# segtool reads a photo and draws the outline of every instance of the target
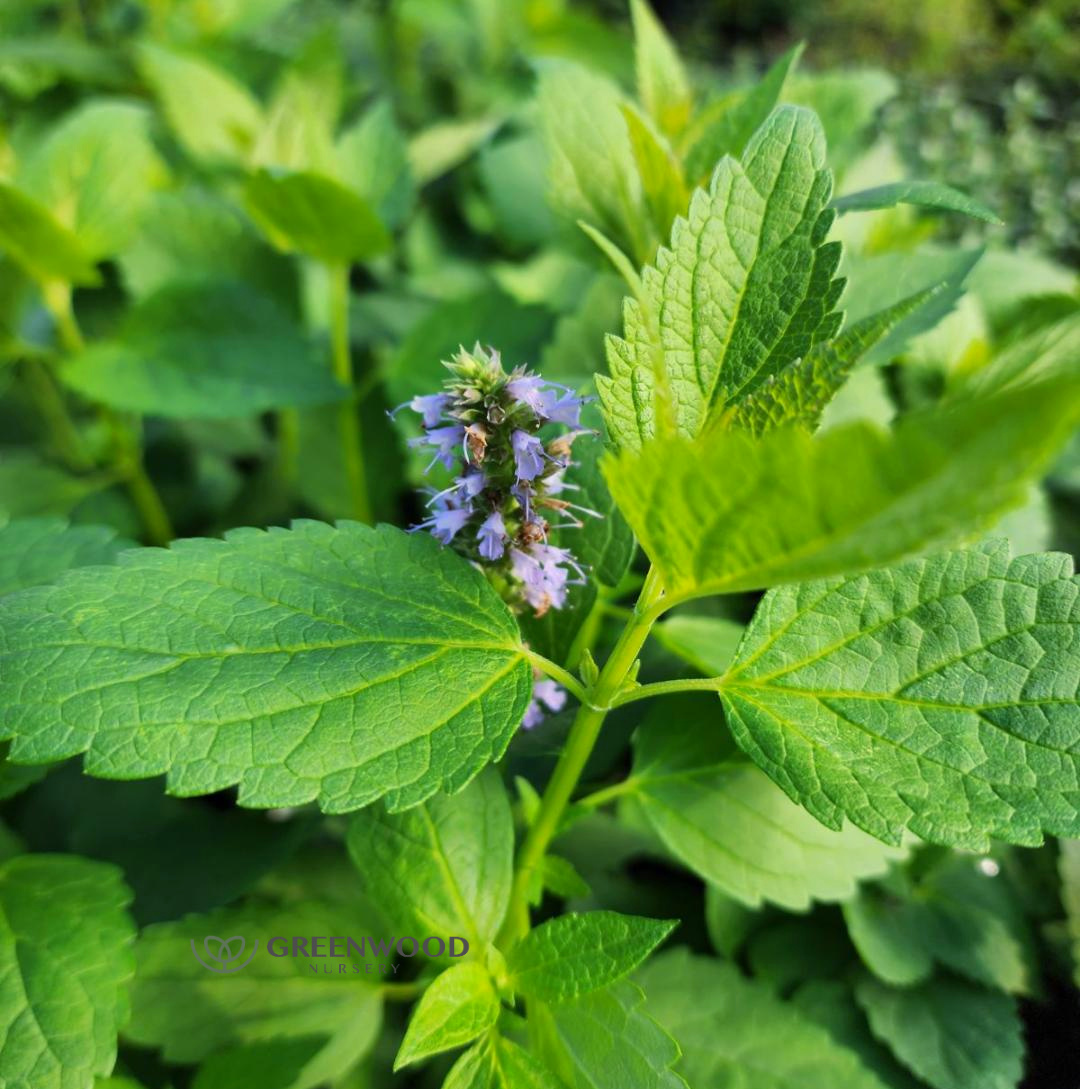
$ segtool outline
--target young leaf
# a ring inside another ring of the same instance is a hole
[[[683,179],[682,168],[663,136],[654,129],[651,122],[632,105],[627,103],[621,107],[641,181],[643,193],[657,237],[667,237],[677,216],[686,212],[689,194]]]
[[[684,715],[676,721],[658,715],[647,720],[634,736],[635,759],[630,779],[632,799],[667,849],[695,873],[746,905],[758,908],[764,899],[791,910],[805,910],[813,900],[836,901],[853,895],[858,879],[884,873],[890,861],[903,856],[904,852],[884,845],[852,827],[832,832],[796,805],[756,767],[725,753],[705,721]]]
[[[634,33],[638,97],[648,113],[664,133],[674,137],[680,133],[689,119],[693,103],[689,82],[676,48],[646,0],[631,0],[630,7]]]
[[[551,919],[528,933],[510,952],[507,963],[512,985],[529,997],[552,1003],[564,1003],[612,984],[630,974],[678,925],[672,921],[649,919],[607,911],[594,911],[581,914],[571,913]]]
[[[460,793],[452,797],[440,793],[405,813],[387,813],[378,807],[370,807],[352,817],[347,836],[348,849],[368,898],[383,916],[393,932],[460,935],[476,946],[494,939],[502,923],[508,903],[512,878],[513,821],[504,785],[497,773],[485,771]]]
[[[1024,1051],[1021,1025],[1013,998],[942,976],[917,988],[891,988],[871,978],[862,979],[856,987],[856,999],[866,1012],[873,1034],[890,1048],[898,1060],[935,1089],[1014,1089],[1021,1077]]]
[[[652,441],[638,453],[624,451],[604,468],[612,495],[674,598],[737,592],[885,564],[992,524],[1003,512],[1026,501],[1028,481],[1039,476],[1075,425],[1079,408],[1075,379],[1064,379],[990,397],[957,401],[903,417],[890,432],[861,421],[827,429],[814,437],[802,429],[781,429],[756,438],[741,431],[715,431],[696,440]]]
[[[1044,831],[1063,836],[1080,834],[1076,805],[1080,760],[1071,741],[1080,722],[1077,682],[1080,671],[1080,587],[1067,556],[1049,553],[1011,559],[1001,542],[953,552],[846,579],[830,579],[772,590],[763,600],[721,689],[729,725],[741,747],[791,796],[829,827],[839,828],[845,817],[880,839],[897,843],[905,826],[928,841],[985,851],[991,837],[1028,845],[1041,844]]]
[[[59,223],[48,210],[36,200],[8,183],[0,181],[0,251],[5,253],[32,278],[42,282],[57,280],[85,286],[94,286],[100,283],[100,277],[92,261],[75,235]]]
[[[664,648],[684,660],[705,676],[721,675],[727,669],[745,630],[745,625],[733,620],[716,617],[689,615],[674,615],[653,629],[652,635]]]
[[[67,1089],[109,1075],[115,1062],[117,1030],[127,1017],[126,988],[134,969],[130,948],[135,931],[124,908],[131,898],[116,867],[66,855],[22,855],[10,859],[0,866],[0,979],[0,1069],[6,1089]]]
[[[274,244],[288,252],[296,252],[325,262],[344,263],[368,260],[385,251],[390,246],[390,237],[369,203],[351,190],[331,178],[315,173],[284,173],[261,170],[250,177],[244,191],[247,209]]]
[[[728,1085],[770,1089],[790,1086],[839,1087],[846,1089],[884,1089],[880,1081],[861,1065],[855,1054],[834,1042],[825,1030],[805,1019],[795,1007],[777,998],[767,986],[747,980],[733,964],[676,950],[655,959],[637,976],[648,996],[647,1009],[678,1042],[683,1054],[676,1068],[693,1087]]]
[[[71,526],[61,519],[38,518],[13,521],[0,527],[0,595],[51,581],[66,570],[78,567],[112,563],[120,552],[135,547],[134,543],[118,536],[111,528],[87,525]]]
[[[64,365],[60,374],[65,384],[93,400],[115,408],[172,417],[206,418],[237,417],[275,408],[338,402],[345,393],[300,327],[275,303],[240,283],[173,283],[131,308],[115,339],[95,343]]]
[[[640,988],[629,980],[552,1008],[537,1007],[534,1014],[551,1042],[550,1053],[545,1055],[554,1070],[571,1089],[678,1089],[688,1089],[687,1084],[673,1068],[679,1057],[679,1045],[649,1016],[644,1007],[645,997]],[[530,1023],[535,1011],[530,1007]]]
[[[958,212],[999,226],[1003,222],[995,213],[979,201],[947,185],[938,182],[917,180],[888,184],[848,194],[834,199],[831,206],[840,213],[890,208],[900,204],[908,204],[922,209]]]
[[[779,102],[787,79],[797,64],[803,50],[801,42],[781,56],[758,82],[731,100],[725,99],[712,108],[706,108],[693,127],[694,140],[686,156],[686,176],[692,184],[701,184],[724,156],[741,157],[747,144]]]
[[[442,1052],[460,1047],[471,1042],[494,1026],[500,1012],[500,1004],[488,972],[477,961],[467,961],[443,971],[427,989],[416,1006],[394,1063],[395,1070]]]
[[[692,437],[701,431],[714,408],[746,394],[838,330],[841,315],[834,310],[843,282],[833,279],[840,256],[839,244],[824,241],[834,213],[826,209],[831,187],[821,126],[812,112],[786,106],[775,111],[749,143],[741,162],[726,157],[717,168],[708,189],[693,194],[687,219],[676,219],[669,249],[663,247],[642,276],[644,302],[626,301],[624,337],[608,340],[609,377],[596,378],[610,433],[621,447],[635,449],[660,430],[654,412],[657,399],[680,433]]]
[[[530,1053],[508,1039],[496,1033],[491,1033],[461,1056],[447,1076],[442,1089],[565,1089],[564,1084],[543,1064]]]
[[[124,554],[115,567],[71,571],[55,584],[7,596],[0,618],[0,732],[15,738],[11,756],[22,763],[43,762],[86,751],[85,770],[101,777],[136,778],[168,773],[172,793],[199,795],[239,783],[241,804],[264,808],[318,801],[327,813],[357,809],[385,796],[392,810],[418,804],[441,788],[458,791],[488,763],[501,755],[524,714],[533,682],[513,617],[479,572],[425,535],[409,535],[388,527],[303,522],[288,530],[233,530],[224,541],[194,540]]]

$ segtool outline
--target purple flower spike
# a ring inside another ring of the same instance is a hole
[[[432,429],[438,423],[443,412],[450,403],[450,398],[447,394],[439,393],[427,395],[418,395],[409,402],[409,408],[422,416],[422,423],[425,428]]]
[[[536,726],[545,718],[547,713],[555,713],[561,710],[565,704],[567,695],[566,691],[554,681],[545,678],[534,682],[532,699],[526,710],[522,723],[522,728],[530,729]]]
[[[520,429],[515,429],[511,436],[511,445],[514,453],[516,474],[519,480],[529,481],[534,479],[542,473],[544,466],[544,448],[539,439]]]
[[[452,469],[455,462],[457,451],[465,436],[465,429],[460,425],[451,425],[433,429],[420,436],[409,440],[409,445],[414,447],[429,446],[436,448],[436,454],[428,466],[428,471],[437,462],[441,461],[446,469]]]
[[[561,395],[551,390],[546,390],[541,396],[541,406],[537,411],[549,421],[563,424],[576,428],[580,426],[580,416],[584,401],[571,393],[565,393]]]
[[[481,525],[477,533],[478,549],[481,556],[485,559],[491,561],[501,558],[504,553],[507,536],[504,521],[501,514],[497,511],[489,515]]]
[[[443,544],[449,544],[465,525],[473,513],[469,507],[444,507],[414,528],[419,529],[428,529],[435,538]]]
[[[544,389],[546,382],[537,376],[525,374],[512,379],[507,384],[506,389],[516,402],[526,405],[539,415],[543,415],[543,408],[546,395]]]

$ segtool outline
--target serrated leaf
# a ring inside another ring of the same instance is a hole
[[[545,1057],[562,1080],[573,1089],[675,1089],[687,1089],[687,1084],[674,1068],[679,1058],[679,1046],[645,1010],[645,995],[636,984],[625,980],[608,988],[555,1007],[530,1008],[530,1023],[535,1016],[545,1030],[550,1044]]]
[[[831,828],[839,828],[844,817],[885,841],[897,842],[904,827],[928,841],[985,851],[990,837],[1027,845],[1041,844],[1044,831],[1064,836],[1080,834],[1077,800],[1080,762],[1073,743],[1080,718],[1080,586],[1067,555],[1049,553],[1010,559],[1007,544],[998,543],[947,553],[854,577],[823,580],[771,591],[762,602],[721,689],[729,725],[741,747],[793,798]]]
[[[227,1048],[263,1041],[320,1039],[321,1045],[296,1075],[290,1089],[312,1089],[345,1072],[373,1047],[381,1026],[381,1000],[375,983],[382,979],[372,958],[335,958],[332,977],[312,970],[307,956],[272,956],[265,950],[268,938],[285,935],[355,935],[356,919],[348,909],[313,899],[308,892],[303,901],[284,907],[268,903],[250,904],[145,927],[136,946],[137,971],[131,994],[132,1015],[123,1035],[134,1044],[159,1049],[167,1062],[192,1063]],[[192,945],[201,950],[208,934],[244,937],[244,950],[237,959],[252,954],[244,969],[225,974],[208,970],[193,956]],[[347,978],[338,978],[337,965],[349,966]]]
[[[670,423],[681,435],[694,436],[700,432],[714,410],[747,393],[837,331],[841,317],[834,308],[843,283],[833,278],[840,256],[839,244],[824,241],[834,214],[826,208],[831,188],[821,127],[812,112],[787,106],[776,110],[749,143],[741,162],[726,157],[716,169],[708,189],[695,192],[686,218],[675,221],[670,243],[642,273],[642,298],[625,302],[623,338],[608,338],[609,377],[596,378],[610,435],[623,448],[636,449]]]
[[[8,183],[0,181],[0,251],[4,252],[31,277],[41,282],[60,281],[86,286],[95,286],[100,283],[100,277],[92,261],[75,235],[57,221],[45,206]]]
[[[1022,1074],[1024,1048],[1021,1025],[1013,998],[944,977],[913,988],[891,988],[869,977],[859,982],[854,993],[867,1015],[874,1035],[891,1049],[898,1060],[935,1089],[1014,1089]]]
[[[464,936],[476,948],[494,938],[505,916],[512,880],[513,820],[502,779],[492,771],[485,771],[457,796],[438,794],[405,813],[388,813],[374,806],[353,816],[347,835],[348,848],[366,894],[395,932]]]
[[[678,1041],[683,1054],[676,1068],[692,1086],[751,1086],[755,1089],[838,1089],[882,1089],[882,1083],[860,1063],[855,1054],[835,1043],[825,1030],[805,1019],[796,1008],[780,1000],[766,986],[746,980],[734,965],[676,950],[654,960],[638,976],[648,995],[647,1009]]]
[[[593,911],[585,913],[571,913],[551,919],[532,930],[511,949],[507,961],[512,985],[529,997],[552,1003],[564,1003],[612,984],[630,974],[678,925],[672,921],[650,919],[608,911]]]
[[[155,45],[144,43],[139,47],[137,58],[140,71],[161,104],[165,116],[180,143],[195,158],[214,164],[237,164],[247,159],[264,124],[261,107],[248,90],[230,75],[204,59]]]
[[[628,450],[606,461],[605,472],[611,492],[674,599],[754,589],[884,564],[990,526],[1005,511],[1026,501],[1029,480],[1039,477],[1075,424],[1080,406],[1074,378],[983,398],[960,400],[904,417],[888,432],[862,420],[827,429],[813,436],[801,429],[783,429],[755,437],[739,431],[715,431],[696,440],[650,441],[638,454]]]
[[[494,1026],[499,1014],[500,1004],[489,974],[478,962],[468,961],[445,970],[428,986],[413,1012],[408,1028],[394,1062],[395,1070],[442,1052],[460,1047],[471,1042]]]
[[[996,225],[1001,225],[1002,221],[994,212],[981,202],[950,186],[939,182],[914,180],[883,185],[837,197],[832,202],[832,207],[840,213],[890,208],[900,204],[906,204],[927,210],[957,212]]]
[[[630,7],[635,43],[636,76],[638,96],[649,115],[665,133],[675,136],[684,128],[689,118],[693,103],[689,81],[676,47],[646,0],[631,0]]]
[[[787,798],[758,768],[726,753],[710,724],[684,715],[677,721],[654,719],[645,723],[634,736],[634,765],[629,779],[630,795],[661,842],[675,857],[700,877],[752,908],[766,900],[791,910],[805,910],[814,901],[840,901],[855,894],[858,879],[883,874],[891,861],[903,856],[904,852],[884,845],[852,827],[832,832]]]
[[[244,192],[246,207],[274,244],[287,252],[296,252],[325,262],[340,263],[369,260],[388,249],[391,240],[388,233],[369,203],[334,179],[312,172],[284,172],[260,170],[249,178]]]
[[[563,1084],[550,1070],[531,1054],[507,1038],[493,1033],[461,1056],[447,1076],[441,1089],[564,1089]]]
[[[84,566],[111,563],[122,550],[136,547],[134,543],[116,535],[115,531],[108,527],[88,525],[70,525],[62,519],[50,518],[15,520],[0,527],[0,595],[51,581],[65,570]]]
[[[173,417],[214,418],[249,415],[273,408],[321,404],[340,400],[345,394],[311,340],[279,305],[240,283],[173,283],[132,307],[115,337],[94,344],[65,363],[59,373],[64,383],[92,400],[118,409]]]
[[[336,528],[307,521],[286,529],[232,531],[224,541],[177,541],[170,549],[127,552],[116,566],[69,572],[58,584],[8,595],[0,619],[0,722],[17,761],[42,763],[85,751],[84,770],[99,777],[136,778],[168,773],[169,790],[180,795],[203,794],[239,783],[241,804],[258,807],[296,805],[317,799],[327,813],[357,809],[385,796],[393,809],[419,804],[441,788],[458,791],[504,750],[523,715],[533,685],[514,619],[481,574],[425,536],[345,522]]]
[[[10,859],[0,867],[0,1002],[0,1069],[5,1089],[75,1089],[111,1072],[116,1058],[116,1035],[128,1011],[126,988],[134,969],[130,948],[135,932],[125,909],[130,897],[119,871],[110,865],[66,855],[22,855]]]
[[[706,108],[692,130],[693,142],[686,156],[686,175],[693,185],[705,180],[723,156],[741,157],[748,142],[779,102],[787,79],[797,64],[804,45],[798,44],[781,56],[758,82],[731,99],[724,99],[711,109]]]

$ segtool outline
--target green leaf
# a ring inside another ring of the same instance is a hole
[[[727,426],[741,427],[757,435],[785,425],[800,425],[814,430],[820,423],[825,410],[847,380],[855,366],[905,318],[922,307],[946,285],[940,284],[907,298],[852,325],[830,340],[816,343],[807,354],[768,380],[754,392],[734,405],[724,422]]]
[[[682,167],[662,134],[656,131],[651,121],[630,104],[623,104],[621,108],[626,124],[646,203],[657,237],[667,237],[677,216],[685,214],[689,198],[689,192],[683,179]]]
[[[990,525],[1007,510],[1026,501],[1029,481],[1041,474],[1075,424],[1079,407],[1074,378],[983,398],[962,400],[903,417],[889,432],[863,420],[829,428],[813,436],[801,429],[780,429],[757,438],[740,431],[715,431],[696,440],[651,441],[637,453],[625,450],[604,465],[609,488],[643,548],[658,569],[672,599],[763,588],[786,582],[848,572],[896,561],[906,554],[955,541],[959,536]]]
[[[16,450],[9,452],[0,452],[0,517],[21,518],[45,515],[68,514],[89,496],[107,486],[111,481],[105,475],[87,476],[76,476],[43,460],[28,450]]]
[[[648,995],[647,1009],[679,1043],[683,1054],[676,1068],[692,1086],[751,1086],[755,1089],[785,1089],[796,1086],[808,1089],[882,1089],[882,1083],[845,1048],[835,1043],[825,1030],[805,1019],[797,1009],[775,997],[769,988],[745,979],[734,965],[676,950],[653,960],[638,976]]]
[[[857,984],[856,998],[867,1014],[874,1036],[889,1046],[898,1060],[935,1089],[1014,1089],[1022,1074],[1024,1048],[1021,1025],[1013,998],[944,977],[914,988],[894,989],[868,977]]]
[[[348,848],[366,894],[394,932],[464,936],[474,946],[493,940],[505,916],[512,881],[513,819],[501,776],[487,770],[456,796],[438,794],[405,813],[387,813],[378,807],[370,807],[352,817],[347,836]]]
[[[95,260],[117,254],[128,244],[154,187],[166,178],[166,168],[154,150],[149,134],[150,113],[145,107],[123,102],[91,101],[66,116],[20,167],[18,179],[23,188],[51,209],[56,218],[77,237],[86,255]]]
[[[441,788],[457,792],[505,749],[530,699],[532,681],[514,619],[480,572],[430,539],[387,527],[301,522],[289,530],[233,530],[224,541],[194,540],[124,554],[115,567],[70,571],[58,584],[10,594],[0,615],[0,730],[15,737],[11,756],[23,762],[43,762],[86,752],[85,771],[98,777],[137,778],[167,773],[171,793],[202,794],[239,784],[241,804],[257,807],[297,805],[317,799],[325,812],[345,812],[385,796],[392,810],[419,804]]]
[[[1080,833],[1080,817],[1074,804],[1080,761],[1071,740],[1080,722],[1076,680],[1080,673],[1080,588],[1067,555],[1049,553],[1010,559],[1007,544],[999,543],[948,553],[855,577],[823,580],[771,591],[761,604],[721,690],[729,724],[740,746],[790,795],[829,827],[839,828],[845,817],[880,839],[897,843],[905,826],[927,841],[984,851],[991,837],[1027,845],[1041,844],[1044,831],[1066,836]]]
[[[687,219],[676,219],[669,249],[660,249],[654,266],[644,268],[642,299],[625,302],[623,338],[608,338],[609,377],[596,378],[610,434],[622,448],[636,449],[669,423],[685,436],[698,435],[715,409],[746,394],[837,331],[841,317],[834,309],[843,282],[832,279],[840,257],[839,244],[824,242],[834,214],[826,208],[831,188],[821,127],[812,112],[788,106],[775,111],[749,144],[741,162],[726,157],[718,166],[707,189],[693,194]]]
[[[234,1089],[241,1085],[258,1085],[260,1089],[295,1089],[306,1082],[304,1075],[305,1068],[322,1047],[322,1041],[316,1037],[305,1037],[297,1039],[269,1040],[241,1046],[213,1054],[201,1065],[192,1084],[192,1089]]]
[[[135,931],[124,909],[130,898],[119,871],[110,865],[65,855],[20,855],[0,865],[0,976],[5,982],[0,994],[0,1064],[6,1089],[62,1089],[89,1084],[93,1077],[110,1075],[115,1061],[117,1030],[127,1017],[126,987],[134,969],[130,948]]]
[[[564,1003],[612,984],[630,974],[674,930],[677,922],[651,919],[608,911],[566,914],[549,920],[529,932],[509,953],[507,963],[512,985],[529,997],[552,1003]]]
[[[242,284],[174,283],[140,302],[128,313],[115,339],[96,343],[64,364],[60,373],[64,383],[92,400],[119,409],[173,417],[211,418],[244,416],[273,408],[320,404],[340,400],[345,392],[302,329],[275,303]]]
[[[404,222],[415,200],[415,187],[408,159],[408,149],[404,135],[396,123],[390,103],[384,100],[376,103],[353,125],[342,134],[335,147],[341,179],[369,204],[388,227],[395,228]]]
[[[326,262],[343,263],[368,260],[390,248],[390,236],[369,203],[337,181],[320,174],[305,172],[286,173],[260,170],[250,177],[245,188],[245,199],[248,210],[274,244],[284,251],[295,252]]]
[[[1076,373],[1076,364],[1080,347],[1080,313],[1076,313],[1040,328],[1010,344],[981,369],[957,383],[956,393],[961,396],[1014,391],[1044,380],[1054,379]]]
[[[674,136],[679,134],[688,122],[693,104],[689,81],[675,46],[646,0],[631,0],[630,7],[634,33],[637,86],[638,96],[649,115],[664,133]]]
[[[634,735],[634,763],[629,781],[630,795],[661,842],[677,859],[712,885],[752,908],[766,900],[791,910],[805,910],[813,900],[838,901],[855,894],[857,880],[884,873],[890,861],[904,855],[851,827],[831,832],[793,802],[755,766],[739,760],[718,741],[715,726],[685,714],[676,721],[658,718],[646,722]]]
[[[787,79],[797,64],[803,50],[801,42],[789,50],[775,62],[761,80],[732,99],[725,99],[711,108],[706,108],[694,127],[695,139],[686,156],[686,175],[693,185],[705,180],[724,156],[741,157],[752,136],[764,123],[779,102]]]
[[[51,581],[64,571],[77,567],[111,563],[122,550],[135,547],[134,543],[118,536],[111,528],[87,525],[71,526],[61,519],[38,518],[13,521],[0,527],[0,595]]]
[[[948,185],[933,181],[922,181],[914,180],[883,185],[837,197],[832,202],[832,207],[839,213],[890,208],[900,204],[908,204],[922,209],[957,212],[996,225],[1001,225],[1002,221],[994,212],[979,201]]]
[[[137,56],[140,71],[161,104],[165,116],[178,140],[193,157],[211,164],[237,164],[247,159],[264,122],[261,108],[250,92],[230,75],[203,59],[144,42],[139,48]]]
[[[679,1058],[679,1045],[645,1012],[643,991],[631,981],[624,981],[611,987],[554,1007],[530,1007],[530,1024],[535,1017],[550,1043],[545,1058],[566,1084],[574,1089],[687,1089],[687,1084],[673,1068]]]
[[[394,1062],[394,1071],[433,1055],[468,1044],[494,1026],[501,1009],[489,974],[478,962],[468,961],[449,968],[439,975],[423,994],[414,1011],[404,1038]]]
[[[510,1040],[493,1032],[460,1057],[446,1078],[441,1089],[564,1089],[563,1083],[545,1066],[531,1054]]]
[[[97,286],[100,282],[100,277],[92,261],[75,235],[56,220],[46,207],[10,184],[0,181],[0,251],[5,252],[31,277],[41,282],[60,281],[86,286]]]
[[[226,1048],[256,1042],[318,1038],[323,1042],[295,1077],[290,1089],[311,1089],[343,1074],[373,1047],[381,1027],[381,1000],[375,983],[383,978],[372,956],[313,961],[304,956],[272,956],[265,949],[269,937],[288,935],[356,935],[356,919],[348,909],[312,899],[309,891],[302,901],[284,907],[266,903],[235,907],[144,928],[136,947],[137,970],[131,998],[132,1016],[124,1036],[138,1046],[159,1048],[167,1062],[194,1063]],[[206,936],[240,936],[245,940],[241,957],[252,956],[243,969],[227,974],[210,971],[193,956],[192,947],[202,951]],[[332,975],[312,970],[312,965],[332,967]],[[338,965],[347,965],[348,973],[338,973]]]
[[[500,126],[501,119],[493,117],[480,117],[461,120],[454,119],[436,122],[413,136],[409,142],[407,158],[409,167],[417,185],[423,186],[455,168],[468,159],[493,136]]]
[[[858,897],[843,906],[849,933],[865,964],[883,981],[904,986],[927,980],[936,961],[977,982],[1018,994],[1031,994],[1036,978],[1034,942],[1024,916],[1003,878],[984,874],[972,859],[958,856],[949,859],[918,879],[905,882],[901,874],[879,886],[864,886]]]
[[[675,615],[653,628],[652,635],[664,648],[680,657],[706,676],[719,675],[727,669],[745,630],[745,625],[731,619],[689,615]]]

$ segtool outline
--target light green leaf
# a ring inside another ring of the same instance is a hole
[[[139,47],[137,58],[140,70],[161,105],[166,118],[179,141],[194,158],[213,164],[238,164],[248,159],[264,122],[261,108],[248,89],[225,72],[200,57],[145,43]]]
[[[408,145],[407,161],[416,184],[422,186],[449,172],[469,158],[496,133],[502,121],[494,117],[459,119],[436,122],[413,136]]]
[[[692,184],[702,183],[725,155],[740,158],[749,141],[780,101],[786,81],[797,64],[804,48],[800,42],[777,60],[759,82],[734,97],[722,100],[711,108],[704,109],[693,130],[693,142],[686,156],[686,175]]]
[[[957,383],[955,392],[959,395],[982,395],[1017,390],[1038,382],[1077,373],[1077,361],[1080,357],[1080,313],[1075,313],[1056,322],[1044,326],[1020,338],[1000,352],[984,367]]]
[[[501,776],[487,770],[455,797],[438,794],[407,812],[394,814],[373,806],[353,816],[347,835],[348,848],[366,894],[394,932],[464,936],[475,947],[494,938],[505,916],[512,881],[513,819]]]
[[[840,256],[839,244],[824,241],[834,213],[825,208],[831,189],[822,131],[814,114],[800,108],[786,107],[776,110],[748,144],[742,163],[727,157],[718,165],[708,189],[693,194],[687,219],[676,219],[669,248],[660,249],[654,266],[644,268],[642,299],[625,302],[623,338],[608,338],[609,377],[596,378],[610,434],[621,447],[634,449],[665,428],[664,414],[683,436],[698,435],[715,409],[746,394],[837,331],[841,317],[834,309],[843,282],[832,279]]]
[[[914,205],[920,209],[956,212],[1000,226],[1003,222],[995,213],[979,201],[948,185],[933,181],[920,181],[916,180],[887,184],[837,197],[832,202],[832,207],[840,213],[890,208],[900,204]]]
[[[30,276],[40,282],[61,281],[86,286],[95,286],[100,283],[100,277],[90,258],[75,235],[56,220],[46,207],[10,184],[0,181],[0,251],[4,252]]]
[[[675,654],[706,676],[718,675],[726,671],[745,630],[745,625],[733,620],[716,617],[689,615],[674,615],[653,629],[652,635],[664,648]]]
[[[239,784],[240,803],[255,807],[298,805],[317,799],[325,812],[348,812],[385,796],[392,810],[419,804],[441,788],[457,792],[504,751],[531,697],[532,673],[522,654],[515,620],[479,572],[431,539],[389,528],[299,522],[290,530],[235,530],[223,541],[191,540],[124,554],[115,567],[70,571],[58,584],[8,595],[0,621],[0,730],[14,739],[12,757],[23,762],[46,762],[85,751],[84,770],[103,778],[138,778],[168,773],[169,790],[180,795],[202,794]]]
[[[150,112],[143,106],[120,102],[91,101],[65,117],[20,167],[18,179],[25,190],[34,194],[79,240],[84,252],[95,261],[118,253],[128,244],[154,187],[166,178],[166,168],[154,149],[149,134]]]
[[[643,194],[657,237],[667,237],[677,216],[686,213],[690,192],[684,183],[682,168],[664,137],[654,129],[652,122],[638,111],[633,105],[626,103],[621,107],[640,177]]]
[[[274,408],[327,403],[340,400],[344,393],[311,341],[277,304],[239,283],[174,283],[137,304],[127,315],[115,339],[96,343],[64,365],[60,373],[65,384],[95,401],[120,409],[174,417],[210,418],[243,416]]]
[[[309,893],[303,901],[285,906],[263,903],[223,909],[206,915],[190,915],[180,921],[152,925],[143,930],[136,947],[137,970],[131,998],[132,1016],[123,1035],[134,1044],[160,1049],[166,1062],[194,1063],[224,1049],[255,1042],[318,1039],[320,1045],[294,1074],[290,1089],[313,1089],[349,1070],[374,1044],[381,1026],[381,1001],[376,984],[386,978],[378,969],[387,967],[369,953],[316,961],[304,956],[271,956],[266,945],[269,938],[296,935],[355,935],[357,921],[348,909],[312,899]],[[202,952],[206,936],[243,937],[243,949],[235,959],[251,956],[244,969],[229,973],[210,971],[193,956],[193,947]],[[311,969],[329,967],[331,974]]]
[[[549,1047],[545,1059],[568,1086],[579,1089],[687,1089],[687,1084],[674,1068],[679,1057],[679,1046],[645,1011],[643,991],[631,981],[624,981],[611,987],[554,1007],[530,1007],[530,1022],[535,1018],[546,1031]]]
[[[674,921],[650,919],[608,911],[564,914],[547,921],[529,932],[509,953],[507,963],[512,985],[529,997],[552,1003],[564,1003],[617,982],[638,967],[657,946],[661,944],[677,925]]]
[[[442,1089],[565,1089],[552,1072],[531,1054],[510,1040],[493,1032],[484,1040],[479,1042],[459,1058],[445,1080]]]
[[[336,152],[341,179],[372,207],[386,225],[392,228],[400,226],[407,217],[415,198],[415,188],[409,164],[407,142],[396,122],[389,101],[379,101],[342,134],[337,143]]]
[[[488,972],[478,962],[468,961],[449,968],[439,975],[423,994],[414,1011],[406,1033],[394,1062],[394,1071],[430,1056],[468,1044],[494,1026],[500,1012],[500,1004]]]
[[[904,856],[904,851],[888,847],[850,826],[831,832],[793,802],[755,766],[742,760],[721,742],[713,725],[685,714],[674,720],[658,717],[647,721],[634,735],[634,764],[628,784],[630,795],[652,829],[673,856],[712,885],[752,908],[766,900],[791,910],[805,910],[813,900],[834,902],[854,895],[859,879],[884,873],[890,861]]]
[[[201,1065],[192,1084],[192,1089],[234,1089],[238,1086],[247,1085],[257,1086],[261,1089],[295,1089],[310,1082],[305,1076],[305,1068],[323,1046],[323,1041],[316,1036],[296,1039],[274,1039],[253,1043],[214,1053]]]
[[[891,988],[869,977],[856,986],[856,998],[866,1012],[874,1035],[891,1049],[898,1060],[935,1089],[1014,1089],[1022,1074],[1024,1048],[1021,1025],[1013,998],[944,977],[914,988]]]
[[[135,932],[125,908],[131,898],[116,867],[74,856],[56,855],[20,855],[0,865],[0,979],[0,1063],[5,1089],[68,1089],[89,1084],[93,1077],[110,1075],[115,1061],[117,1031],[128,1015],[126,988],[134,969],[130,948]]]
[[[0,527],[0,595],[51,581],[65,570],[90,565],[111,563],[122,550],[135,547],[134,543],[117,536],[113,529],[101,526],[83,525],[71,526],[59,518],[36,518],[13,521]]]
[[[677,136],[688,122],[693,104],[689,81],[675,46],[646,0],[631,0],[630,7],[634,33],[637,86],[638,96],[649,115],[665,134]]]
[[[780,429],[756,438],[742,431],[715,431],[696,440],[651,441],[638,453],[624,451],[604,468],[611,492],[642,546],[659,571],[672,599],[769,587],[780,583],[848,572],[890,562],[989,526],[1005,511],[1026,501],[1029,481],[1044,470],[1075,424],[1080,406],[1073,378],[990,397],[960,401],[903,417],[889,432],[863,420],[827,429],[814,436],[800,429]]]
[[[316,173],[283,173],[261,170],[250,177],[245,189],[245,199],[248,210],[274,244],[288,252],[297,252],[326,262],[343,263],[367,260],[385,251],[390,246],[390,238],[371,205],[351,190],[330,178]]]
[[[735,965],[677,950],[655,959],[637,976],[648,996],[647,1009],[679,1043],[683,1054],[676,1068],[695,1089],[711,1086],[736,1086],[757,1089],[883,1089],[881,1082],[859,1062],[855,1054],[834,1042],[825,1030],[805,1019],[796,1008],[778,999],[769,988],[745,979]]]
[[[104,475],[76,476],[43,460],[27,449],[0,453],[0,517],[21,518],[45,515],[68,514],[89,496],[107,486],[111,481]]]
[[[839,828],[845,817],[880,839],[897,843],[905,826],[925,840],[985,851],[990,837],[1027,845],[1041,844],[1044,831],[1063,836],[1080,834],[1080,820],[1075,803],[1080,764],[1073,740],[1080,721],[1080,586],[1067,555],[1049,553],[1010,559],[1007,545],[999,543],[948,553],[845,579],[830,579],[773,590],[762,602],[721,689],[729,725],[741,747],[789,794],[829,827]]]

